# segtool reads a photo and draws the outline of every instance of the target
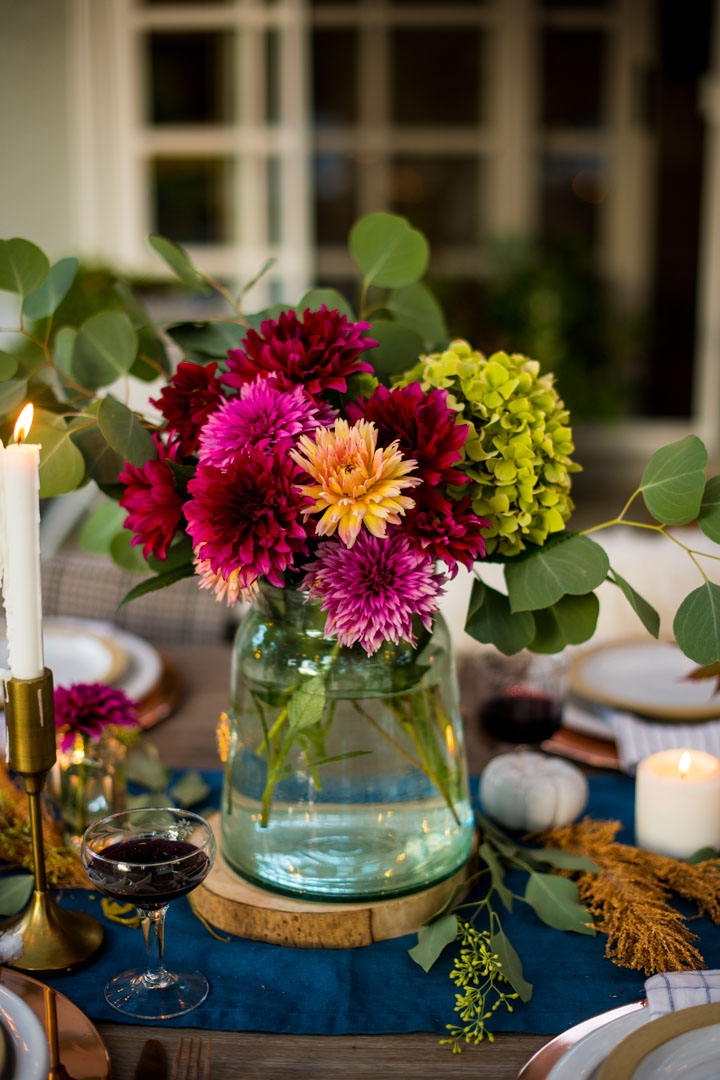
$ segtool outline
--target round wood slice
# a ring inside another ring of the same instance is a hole
[[[468,879],[475,856],[474,852],[468,861],[451,877],[422,891],[410,895],[373,902],[344,903],[325,903],[282,896],[248,882],[231,869],[219,854],[209,876],[191,895],[193,907],[213,926],[239,936],[271,943],[304,948],[337,948],[358,947],[417,931],[423,922],[442,907],[457,885]],[[216,816],[212,820],[217,836],[220,817]]]

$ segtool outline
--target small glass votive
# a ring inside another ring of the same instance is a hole
[[[508,657],[495,667],[492,684],[488,688],[489,692],[480,709],[480,721],[488,734],[499,741],[527,745],[539,745],[561,727],[566,689],[566,664],[562,654],[543,655],[524,651],[516,655]]]
[[[77,733],[71,746],[65,749],[58,748],[56,762],[48,776],[46,788],[49,798],[58,810],[63,830],[63,839],[67,845],[79,849],[84,831],[93,822],[110,814],[124,810],[126,806],[126,763],[127,747],[110,732],[106,731],[97,737]]]

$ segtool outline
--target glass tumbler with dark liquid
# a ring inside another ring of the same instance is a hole
[[[198,815],[174,808],[143,808],[111,815],[93,824],[84,834],[81,852],[83,866],[93,885],[118,901],[134,903],[140,915],[147,951],[147,970],[128,970],[114,977],[105,987],[105,999],[119,1011],[142,1019],[164,1019],[191,1011],[206,998],[209,987],[206,977],[197,971],[169,972],[163,964],[164,920],[169,903],[196,888],[208,874],[215,856],[215,842],[211,826]]]
[[[509,659],[506,673],[492,688],[480,711],[480,720],[486,732],[499,741],[522,744],[537,745],[549,738],[562,724],[564,693],[564,663],[558,656],[529,656]]]

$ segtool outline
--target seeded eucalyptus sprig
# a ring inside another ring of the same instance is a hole
[[[510,912],[514,901],[528,904],[542,921],[555,929],[595,936],[596,930],[592,917],[580,902],[576,885],[570,879],[552,874],[551,869],[599,872],[599,866],[586,856],[549,848],[534,849],[515,842],[484,816],[477,817],[480,836],[478,852],[482,867],[466,881],[457,886],[443,907],[420,927],[417,943],[408,953],[427,973],[448,944],[458,941],[460,946],[449,977],[463,992],[456,994],[455,1009],[460,1023],[446,1025],[449,1035],[440,1042],[451,1045],[454,1054],[462,1051],[462,1042],[477,1044],[484,1038],[494,1038],[486,1023],[502,1005],[512,1012],[511,1002],[519,998],[526,1003],[532,996],[532,985],[525,980],[521,960],[502,928],[501,921],[493,902],[496,894],[505,909]],[[524,872],[528,875],[523,895],[513,892],[504,879],[508,870]],[[471,884],[480,882],[488,886],[484,894],[456,906],[457,897]],[[480,929],[475,924],[482,918],[487,925]]]

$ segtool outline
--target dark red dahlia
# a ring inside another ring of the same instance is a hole
[[[166,421],[165,428],[179,445],[182,456],[190,456],[197,448],[200,431],[207,418],[226,400],[220,381],[215,374],[218,364],[212,363],[205,365],[183,361],[179,365],[176,372],[162,391],[159,399],[151,399],[152,403],[159,409]]]
[[[456,575],[458,561],[469,570],[477,559],[484,558],[485,546],[481,530],[490,526],[489,521],[477,517],[470,508],[471,496],[467,495],[457,502],[445,499],[436,488],[423,485],[412,492],[417,504],[404,515],[398,529],[408,537],[413,547],[434,560],[441,560],[449,567],[451,578]]]
[[[226,580],[237,572],[237,584],[240,589],[248,588],[259,576],[265,576],[272,585],[283,586],[281,572],[291,567],[296,553],[307,554],[308,529],[302,524],[302,511],[309,503],[293,482],[300,471],[282,450],[267,454],[253,446],[249,446],[222,470],[212,465],[201,464],[187,486],[192,497],[183,507],[196,556],[209,562],[212,570]]]
[[[346,409],[347,419],[352,423],[362,418],[372,421],[378,429],[378,445],[387,446],[397,439],[403,457],[417,460],[417,469],[413,475],[420,477],[425,484],[463,484],[469,478],[452,467],[462,459],[462,447],[466,441],[468,426],[464,423],[456,423],[457,413],[447,406],[447,392],[441,388],[425,393],[418,382],[390,390],[380,384],[369,399],[347,404]]]
[[[182,520],[182,497],[176,489],[173,474],[167,462],[169,458],[174,459],[176,450],[168,452],[158,438],[154,437],[159,456],[139,468],[125,461],[124,470],[117,479],[127,488],[119,502],[128,512],[123,526],[135,534],[131,541],[131,545],[143,544],[143,555],[146,559],[151,554],[164,561],[169,546]]]
[[[259,376],[277,375],[279,389],[288,390],[301,383],[313,399],[327,390],[346,391],[348,375],[364,372],[373,373],[372,366],[359,358],[361,353],[378,345],[372,339],[362,336],[371,326],[365,322],[351,323],[339,310],[329,310],[323,305],[319,311],[305,310],[301,321],[292,310],[281,313],[278,319],[262,321],[260,333],[250,329],[239,350],[229,350],[228,372],[222,380],[232,387],[239,387]]]
[[[110,726],[134,726],[139,723],[136,704],[121,690],[99,683],[77,683],[67,687],[58,687],[54,690],[55,724],[57,732],[61,737],[61,750],[69,750],[78,735],[97,739]]]

